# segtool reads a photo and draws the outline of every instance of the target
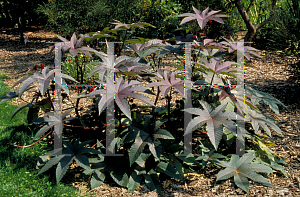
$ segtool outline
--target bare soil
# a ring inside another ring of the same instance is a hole
[[[255,58],[248,63],[256,67],[255,69],[251,68],[246,68],[245,82],[247,86],[269,93],[284,103],[290,109],[288,111],[281,107],[279,117],[265,105],[261,105],[261,111],[277,120],[276,124],[283,130],[284,137],[280,137],[274,132],[271,141],[275,142],[278,146],[270,148],[277,154],[286,157],[287,164],[285,166],[290,176],[286,179],[281,173],[271,173],[267,178],[275,188],[270,188],[250,181],[249,193],[247,194],[235,186],[232,180],[228,180],[223,182],[215,182],[218,171],[216,168],[208,167],[206,174],[188,174],[183,182],[174,179],[166,180],[163,184],[163,196],[265,196],[300,196],[300,123],[299,80],[293,84],[289,84],[285,82],[292,74],[288,69],[289,65],[297,60],[290,57],[279,58],[278,54],[266,52],[262,59]],[[9,78],[3,81],[11,87],[15,82],[25,75],[18,72],[29,66],[42,63],[47,66],[53,66],[54,58],[49,53],[52,46],[46,42],[57,40],[54,33],[41,31],[39,28],[33,28],[23,34],[29,37],[27,44],[18,44],[18,33],[13,29],[0,29],[0,73],[5,73]],[[150,197],[161,196],[154,192],[150,192],[145,185],[141,185],[135,192],[131,193],[113,183],[106,182],[92,191],[97,196],[146,196]],[[84,194],[89,191],[88,180],[79,176],[80,169],[68,174],[62,181],[77,188],[79,193]],[[17,98],[10,103],[20,105],[26,101],[30,103],[30,92],[24,94],[23,100]],[[74,104],[74,100],[71,96],[68,104]],[[75,170],[76,165],[70,167]]]

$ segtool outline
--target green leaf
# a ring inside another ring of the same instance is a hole
[[[140,167],[145,168],[146,161],[151,154],[149,153],[145,154],[147,153],[141,153],[139,157],[137,158],[135,162],[140,166]]]
[[[162,129],[161,129],[159,130],[154,134],[153,133],[154,138],[171,139],[176,139],[172,136],[173,135],[166,130]]]
[[[49,169],[53,166],[57,164],[64,156],[65,155],[60,155],[56,157],[49,159],[51,160],[47,162],[39,172],[38,175],[41,174]]]
[[[124,172],[119,171],[115,170],[113,170],[110,168],[107,169],[114,181],[119,185],[125,187],[127,186],[129,179],[128,180],[128,175]]]
[[[106,177],[105,173],[101,172],[103,171],[97,170],[96,170],[91,179],[91,189],[93,189],[99,187],[104,181]]]
[[[275,131],[281,135],[282,137],[282,132],[280,128],[275,124],[269,120],[268,121],[267,117],[262,114],[261,114],[256,111],[249,109],[248,113],[246,117],[249,120],[251,120],[251,123],[255,131],[258,132],[259,126],[260,125],[267,133],[270,137],[272,136],[269,128],[267,127],[269,126]]]
[[[180,179],[178,180],[183,180],[178,172],[174,167],[169,164],[164,162],[160,162],[160,164],[159,162],[155,169],[160,172],[165,174],[171,177],[171,178]]]
[[[134,129],[136,130],[129,131],[123,138],[122,137],[121,144],[125,143],[129,143],[136,139],[136,138],[138,134],[138,130]]]
[[[249,190],[249,183],[247,178],[249,178],[256,182],[258,182],[270,187],[273,187],[266,178],[265,178],[261,175],[257,174],[257,172],[263,172],[267,173],[274,172],[270,167],[260,164],[255,163],[251,163],[251,162],[254,158],[253,154],[249,153],[245,154],[244,154],[240,159],[238,155],[232,155],[230,162],[230,163],[225,162],[221,161],[217,161],[216,163],[222,166],[227,168],[225,169],[220,171],[217,176],[217,180],[216,181],[229,179],[233,176],[234,177],[234,181],[237,186],[246,192],[250,191]]]
[[[143,176],[141,175],[137,175],[136,171],[133,171],[129,179],[129,181],[127,187],[129,192],[132,192],[136,190],[136,189],[141,183]]]
[[[159,180],[159,179],[156,172],[152,169],[148,172],[149,173],[144,175],[145,179],[145,182],[147,186],[151,191],[155,191],[161,194],[161,186]]]
[[[162,152],[162,146],[159,140],[158,139],[154,139],[153,141],[149,138],[148,138],[146,143],[147,143],[152,154],[156,159],[160,160],[161,150]]]
[[[196,166],[198,165],[198,161],[197,163],[196,159],[192,153],[190,153],[186,156],[177,156],[177,158],[181,159],[183,162],[184,163],[191,166]]]
[[[265,104],[269,105],[270,108],[278,115],[279,115],[279,110],[277,105],[281,105],[287,109],[288,110],[289,110],[282,102],[268,94],[264,92],[259,91],[247,86],[246,85],[245,90],[256,98],[252,99],[252,101],[255,105],[256,104],[262,100]]]
[[[56,178],[57,184],[59,183],[62,178],[66,173],[69,167],[69,166],[72,162],[74,158],[73,156],[64,156],[58,164],[56,170]]]
[[[80,155],[74,157],[75,160],[78,165],[83,168],[86,169],[90,168],[89,163],[88,157],[84,155],[80,154]]]
[[[144,144],[144,142],[140,136],[136,136],[135,142],[132,145],[130,149],[129,153],[130,167],[133,164],[140,155],[142,152],[146,144],[145,142]]]
[[[261,150],[265,152],[268,156],[269,160],[270,158],[274,163],[275,159],[275,155],[277,157],[279,156],[277,155],[263,143],[260,141],[258,141],[258,144]]]
[[[175,168],[183,180],[184,176],[184,168],[181,162],[179,162],[179,161],[173,154],[169,154],[171,155],[168,155],[169,159],[169,163],[171,163]]]

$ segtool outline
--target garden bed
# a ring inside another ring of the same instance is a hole
[[[255,89],[269,93],[273,96],[281,101],[291,110],[289,112],[280,107],[280,113],[278,117],[268,108],[264,105],[261,106],[261,111],[277,120],[277,124],[283,132],[284,137],[281,137],[275,134],[271,140],[279,146],[270,148],[277,154],[286,157],[287,164],[285,166],[291,177],[285,178],[281,173],[271,173],[268,178],[274,188],[270,188],[251,181],[248,196],[295,196],[300,195],[300,128],[299,80],[292,84],[284,83],[292,74],[288,70],[288,60],[292,59],[289,57],[278,58],[276,53],[268,53],[266,52],[262,59],[255,58],[251,60],[250,64],[257,68],[246,68],[245,84]],[[0,73],[8,75],[2,80],[11,87],[17,80],[24,76],[21,71],[32,65],[43,63],[46,66],[53,66],[54,58],[49,53],[52,46],[46,42],[55,40],[55,34],[38,30],[24,33],[30,38],[25,46],[18,43],[18,34],[12,30],[2,29],[0,36]],[[218,171],[216,168],[208,167],[206,174],[193,174],[187,175],[184,181],[180,181],[172,179],[164,182],[163,194],[166,196],[230,196],[246,194],[238,188],[229,180],[222,182],[215,182]],[[130,193],[124,188],[117,187],[117,185],[106,181],[103,185],[93,190],[97,196],[157,196],[156,192],[151,192],[144,186],[140,186],[135,192]],[[81,193],[87,191],[88,186],[85,177],[78,177],[78,171],[73,165],[74,170],[61,180],[78,188]],[[25,102],[17,97],[10,103],[19,105]],[[30,102],[30,93],[25,92],[22,97],[25,101]],[[74,103],[73,99],[75,91],[71,91],[70,102]],[[83,101],[79,106],[84,105]]]

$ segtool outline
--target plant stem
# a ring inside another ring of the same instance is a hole
[[[168,120],[169,128],[171,125],[170,118],[171,114],[170,109],[170,104],[172,97],[171,99],[172,88],[171,86],[170,90],[170,94],[168,95],[167,96],[167,104],[168,116]]]
[[[52,109],[54,110],[54,106],[52,101],[51,98],[50,93],[48,88],[47,91],[48,98],[51,104]]]
[[[75,111],[76,113],[76,115],[79,119],[80,117],[78,109],[79,103],[80,98],[77,98]],[[79,70],[78,66],[79,68],[78,58],[79,57],[75,56],[75,60],[77,69],[77,82],[79,79]],[[77,86],[78,92],[79,93],[83,92],[82,91],[82,88],[78,88]],[[81,79],[80,81],[82,85],[83,82],[83,77],[81,74]]]
[[[208,93],[206,97],[206,102],[210,102],[208,101],[209,99],[209,95],[211,91],[213,88],[210,87]],[[213,81],[213,80],[215,73],[213,73],[211,81],[210,85],[211,84],[212,87]]]
[[[185,62],[180,59],[179,59],[178,55],[174,52],[173,51],[173,55],[180,61],[184,64]]]
[[[157,88],[157,93],[156,98],[154,104],[156,107],[156,103],[157,104],[160,91],[159,85]],[[153,107],[152,110],[153,117],[154,121],[156,121],[155,112],[154,114],[155,107]]]

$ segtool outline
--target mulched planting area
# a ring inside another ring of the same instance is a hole
[[[172,179],[164,182],[163,196],[168,196],[273,196],[300,196],[300,124],[299,79],[293,85],[285,82],[292,74],[288,69],[291,62],[295,63],[295,59],[291,57],[278,57],[278,54],[266,52],[263,58],[255,58],[247,63],[257,68],[246,68],[245,81],[245,85],[250,86],[255,89],[266,92],[283,102],[289,108],[289,112],[280,106],[280,115],[278,117],[267,105],[261,104],[260,108],[262,112],[276,119],[276,124],[280,127],[283,132],[284,136],[282,137],[273,132],[271,140],[279,146],[270,148],[277,154],[286,157],[287,164],[285,166],[290,176],[286,179],[281,173],[270,173],[268,179],[275,188],[270,188],[250,181],[249,193],[245,194],[241,189],[237,188],[231,180],[216,183],[216,179],[218,171],[215,167],[209,165],[206,174],[188,174],[184,181],[180,181]],[[23,34],[30,37],[26,45],[18,43],[18,32],[13,29],[2,29],[0,31],[0,74],[6,73],[8,78],[1,79],[11,87],[17,81],[25,75],[18,72],[29,66],[42,63],[47,66],[53,66],[54,57],[49,54],[52,44],[47,44],[47,42],[57,40],[56,35],[49,32],[42,31],[38,28],[33,28]],[[129,193],[126,189],[118,187],[116,184],[107,182],[93,190],[96,196],[146,196],[150,197],[161,196],[156,193],[149,191],[146,186],[142,185],[133,193]],[[80,193],[84,194],[88,189],[87,178],[79,176],[80,170],[72,170],[72,173],[67,173],[63,180],[66,184],[70,184],[77,188]],[[21,99],[17,98],[10,103],[18,105],[25,103]],[[30,91],[21,98],[30,102]],[[70,167],[70,169],[76,169],[76,165]]]

